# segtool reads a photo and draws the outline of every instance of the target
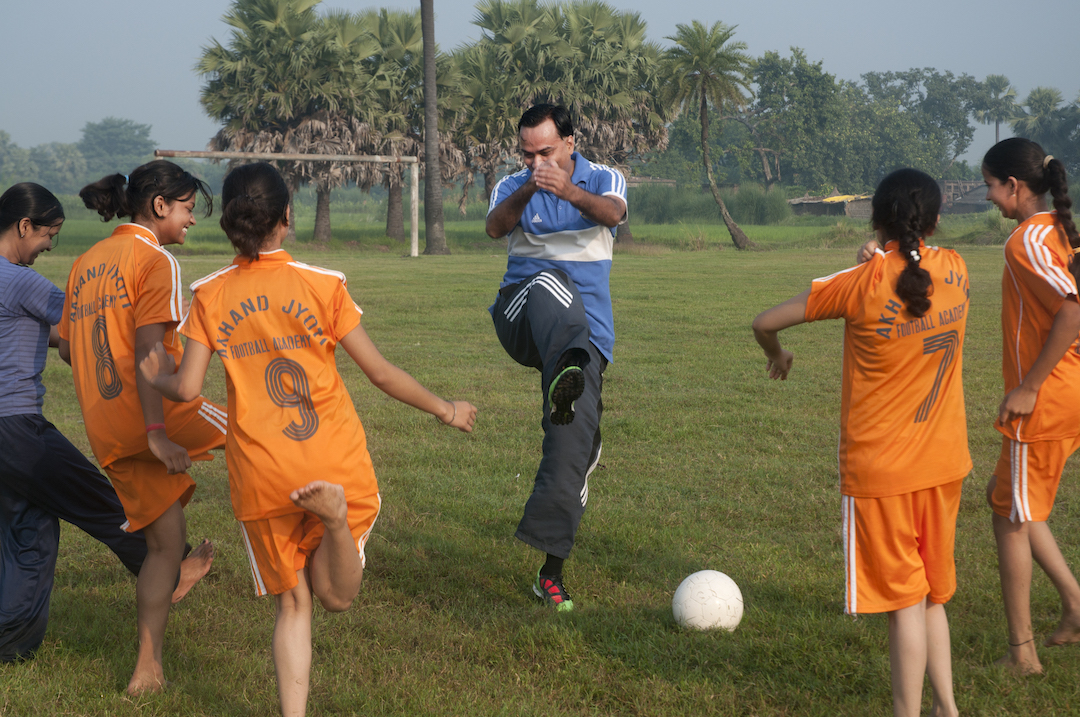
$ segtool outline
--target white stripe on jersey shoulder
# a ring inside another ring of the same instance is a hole
[[[861,268],[863,264],[857,265],[847,269],[841,270],[827,276],[812,279],[812,283],[814,282],[827,281],[843,274],[851,272]],[[886,254],[880,249],[876,249],[875,252],[883,256]]]
[[[488,214],[492,211],[497,204],[498,193],[502,185],[513,178],[523,176],[529,172],[528,167],[512,174],[507,175],[497,182],[492,192],[489,202]]]
[[[292,261],[294,262],[288,262],[288,265],[296,268],[310,271],[329,276],[333,276],[339,279],[344,286],[347,282],[345,275],[341,272],[336,271],[306,264],[302,262]]]
[[[170,310],[172,320],[179,321],[182,317],[181,275],[179,262],[171,253],[167,251],[156,242],[149,239],[137,233],[136,237],[141,241],[166,257],[170,264],[173,288],[170,300]]]
[[[191,283],[189,287],[191,291],[195,291],[199,287],[208,282],[239,267],[235,264],[231,264],[222,268]]]
[[[1066,275],[1064,271],[1053,264],[1051,250],[1045,246],[1046,236],[1055,229],[1055,225],[1040,225],[1032,224],[1025,231],[1022,239],[1025,252],[1037,274],[1045,280],[1059,295],[1064,296],[1076,293],[1076,288],[1071,275]]]

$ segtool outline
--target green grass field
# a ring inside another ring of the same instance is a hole
[[[383,496],[383,510],[369,544],[365,583],[351,611],[334,616],[316,609],[310,715],[885,715],[891,706],[885,617],[842,615],[843,573],[836,463],[842,324],[798,326],[784,334],[796,360],[788,382],[770,382],[748,326],[757,312],[807,287],[810,279],[850,265],[855,238],[829,249],[828,238],[777,234],[772,251],[735,252],[720,234],[719,250],[677,251],[678,242],[645,242],[649,228],[634,228],[640,245],[619,252],[611,275],[618,344],[605,384],[604,451],[566,578],[579,609],[567,616],[547,612],[532,600],[529,584],[541,556],[512,538],[540,456],[538,376],[503,354],[486,311],[505,265],[504,249],[493,244],[445,257],[403,258],[400,246],[361,252],[295,250],[300,259],[346,272],[370,335],[386,356],[440,395],[470,399],[481,409],[475,434],[462,435],[379,393],[344,356],[338,360],[366,429]],[[122,694],[136,658],[134,582],[106,549],[65,526],[47,639],[34,661],[0,667],[0,715],[269,715],[278,709],[270,646],[274,602],[255,598],[239,530],[232,517],[223,457],[192,469],[200,487],[187,511],[190,538],[212,537],[219,549],[212,572],[171,615],[165,653],[168,692],[132,700]],[[1019,680],[991,666],[1007,647],[993,539],[983,489],[1001,445],[991,423],[1001,393],[999,319],[1000,248],[964,245],[973,285],[964,368],[974,473],[965,483],[957,536],[958,593],[949,605],[956,692],[963,715],[1062,715],[1080,712],[1080,647],[1039,650],[1047,675]],[[726,572],[740,584],[747,608],[740,628],[731,634],[684,632],[671,619],[670,598],[683,577],[705,567]],[[89,450],[67,367],[53,354],[46,370],[46,414],[80,449]],[[1068,466],[1051,523],[1071,564],[1080,568],[1078,477],[1075,464]],[[1046,577],[1036,570],[1031,611],[1040,640],[1057,625],[1057,596]],[[228,262],[228,255],[183,255],[184,280],[191,281]],[[57,254],[40,257],[35,268],[62,286],[73,258]],[[215,361],[204,393],[224,403],[223,373]],[[73,225],[61,234],[61,248],[77,245]]]

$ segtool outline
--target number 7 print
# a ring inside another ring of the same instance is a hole
[[[923,342],[923,354],[926,355],[939,352],[943,353],[931,390],[919,407],[914,422],[918,423],[926,421],[939,393],[940,386],[948,368],[956,356],[956,351],[959,346],[959,339],[957,330],[953,330],[925,338]]]

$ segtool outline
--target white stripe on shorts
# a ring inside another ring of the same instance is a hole
[[[261,576],[252,548],[251,543],[244,525],[241,521],[240,526],[248,556],[253,578],[256,586],[256,592],[258,596],[263,596],[267,594],[266,588]]]
[[[1027,522],[1032,521],[1028,491],[1028,444],[1010,439],[1010,462],[1012,497],[1012,508],[1010,514],[1010,522]]]
[[[855,503],[855,498],[850,496],[842,496],[842,529],[845,559],[845,614],[857,614],[857,585],[856,552]]]

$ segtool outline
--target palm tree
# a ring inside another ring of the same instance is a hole
[[[982,84],[986,94],[982,102],[982,107],[975,111],[975,117],[981,124],[995,124],[995,143],[1000,142],[1000,127],[1003,122],[1007,122],[1015,118],[1020,110],[1019,106],[1016,102],[1017,91],[1011,86],[1007,77],[1003,75],[988,75]]]
[[[666,101],[678,111],[697,105],[701,127],[701,142],[703,162],[711,191],[736,248],[743,249],[755,246],[733,220],[720,196],[713,172],[709,143],[709,119],[708,110],[710,105],[723,115],[726,108],[738,109],[747,105],[747,99],[741,91],[750,89],[751,58],[745,54],[746,43],[730,41],[736,28],[716,21],[709,29],[696,20],[690,25],[678,24],[676,35],[665,38],[676,44],[664,53],[667,69]]]
[[[362,127],[370,81],[357,59],[371,48],[353,20],[337,15],[324,20],[314,13],[319,0],[236,0],[223,19],[233,28],[228,47],[216,41],[204,50],[196,69],[207,78],[199,97],[206,113],[224,124],[208,145],[213,150],[307,153],[334,151],[355,151],[352,144],[359,137],[370,137],[370,129]],[[316,240],[329,240],[329,190],[343,182],[347,172],[332,163],[306,163],[279,162],[279,168],[294,193],[304,179],[314,179],[319,196],[316,218]]]
[[[1013,131],[1016,135],[1025,137],[1040,144],[1049,153],[1060,153],[1068,141],[1069,134],[1076,126],[1075,122],[1070,123],[1070,112],[1068,107],[1061,107],[1064,100],[1061,92],[1054,88],[1040,86],[1031,90],[1023,103],[1024,109],[1020,110],[1011,123]]]

